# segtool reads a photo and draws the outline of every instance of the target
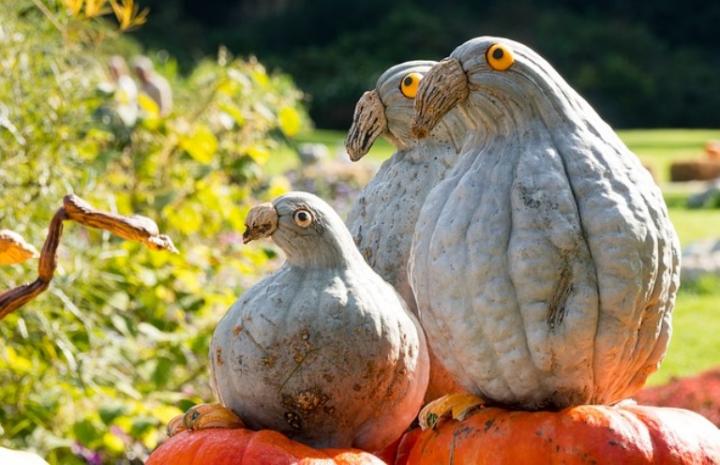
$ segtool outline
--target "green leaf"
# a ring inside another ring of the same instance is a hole
[[[93,443],[101,438],[102,434],[94,424],[93,422],[88,419],[84,419],[73,424],[73,433],[76,439],[85,446],[90,447]]]
[[[130,435],[136,438],[140,438],[144,433],[158,425],[158,420],[152,417],[146,416],[141,416],[133,420],[130,432]]]
[[[104,424],[109,425],[117,418],[125,414],[128,410],[126,406],[121,404],[117,404],[113,405],[103,405],[98,409],[98,413],[100,417]]]
[[[168,384],[173,366],[173,362],[169,359],[165,357],[162,357],[157,360],[155,368],[152,375],[152,380],[158,387],[163,388]]]

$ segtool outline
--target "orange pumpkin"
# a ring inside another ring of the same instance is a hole
[[[315,449],[289,439],[280,433],[268,430],[256,431],[239,428],[237,429],[209,429],[190,432],[183,432],[169,439],[151,454],[145,465],[386,465],[383,461],[372,454],[353,449]]]
[[[578,406],[555,412],[510,411],[497,408],[485,408],[462,421],[444,421],[434,430],[426,430],[405,444],[401,441],[396,454],[395,465],[548,465],[552,464],[581,465],[720,465],[720,430],[702,416],[687,410],[624,404],[619,406]]]

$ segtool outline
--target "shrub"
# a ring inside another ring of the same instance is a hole
[[[211,399],[207,369],[207,352],[213,326],[240,291],[270,264],[272,250],[240,247],[243,215],[255,197],[272,198],[288,188],[285,178],[264,176],[262,166],[306,121],[298,102],[301,96],[287,76],[269,75],[257,60],[235,60],[222,50],[217,59],[203,61],[186,77],[176,76],[171,58],[158,63],[169,77],[175,96],[175,111],[164,119],[148,100],[143,101],[143,117],[134,128],[125,128],[100,117],[109,98],[96,90],[104,78],[104,68],[111,53],[133,54],[141,49],[104,20],[73,17],[52,1],[42,12],[32,0],[5,3],[0,11],[0,155],[0,227],[12,228],[39,247],[53,212],[65,194],[73,191],[100,208],[126,214],[132,211],[152,217],[180,248],[180,255],[148,251],[138,244],[126,243],[99,232],[78,230],[66,235],[60,249],[58,274],[49,291],[0,323],[0,434],[8,447],[37,450],[53,464],[106,463],[142,463],[147,451],[156,445],[165,422],[194,403]],[[34,263],[0,270],[0,281],[6,289],[35,277]]]

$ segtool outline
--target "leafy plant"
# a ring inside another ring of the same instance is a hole
[[[136,126],[126,127],[112,118],[111,99],[97,89],[106,78],[104,68],[111,53],[136,54],[140,47],[102,20],[89,20],[68,14],[66,1],[37,5],[37,1],[23,0],[9,3],[0,12],[0,76],[0,227],[16,230],[38,247],[43,241],[46,226],[64,193],[75,192],[103,210],[126,214],[135,212],[151,216],[174,240],[181,254],[145,251],[139,244],[123,243],[100,231],[77,231],[63,241],[55,280],[48,292],[4,320],[0,327],[0,435],[4,446],[37,450],[53,464],[108,463],[140,463],[158,442],[165,422],[192,404],[212,400],[207,373],[208,344],[215,323],[245,286],[268,267],[274,253],[261,248],[239,247],[243,218],[250,202],[279,195],[289,184],[284,178],[263,175],[263,164],[306,123],[298,92],[289,77],[269,74],[256,60],[236,60],[221,50],[216,60],[204,60],[186,77],[174,75],[172,59],[157,63],[169,79],[175,95],[175,112],[162,118],[150,99],[140,99],[142,117]],[[34,278],[34,262],[0,270],[3,290]]]

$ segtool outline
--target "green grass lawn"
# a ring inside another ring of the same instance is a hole
[[[652,168],[658,176],[660,181],[664,182],[668,180],[670,163],[674,160],[691,159],[696,158],[702,155],[706,141],[710,139],[720,139],[720,130],[694,129],[653,129],[651,130],[622,130],[618,132],[623,141],[639,156],[644,163]],[[317,130],[297,138],[301,142],[309,142],[326,144],[331,153],[335,153],[342,148],[345,135],[342,131],[322,130]],[[390,156],[394,151],[394,147],[381,137],[376,142],[367,157],[374,160],[382,160]],[[291,166],[297,162],[289,151],[280,151],[272,164],[274,168]]]
[[[661,384],[674,376],[690,375],[720,364],[720,293],[716,288],[713,293],[703,294],[698,294],[680,290],[673,316],[673,334],[667,355],[659,371],[652,375],[648,384]]]
[[[640,158],[644,163],[652,168],[661,182],[667,181],[669,177],[669,166],[672,161],[680,160],[695,159],[703,154],[706,141],[710,139],[720,139],[720,130],[694,129],[690,130],[680,129],[655,129],[651,130],[630,130],[618,131],[621,138]]]
[[[619,131],[620,138],[642,159],[643,163],[652,168],[658,178],[670,207],[670,215],[683,245],[701,239],[720,238],[720,210],[689,210],[683,207],[687,197],[697,185],[667,183],[670,163],[675,160],[698,158],[702,156],[705,143],[708,139],[720,139],[720,130],[696,130],[654,129],[650,130],[629,130]],[[674,314],[674,331],[667,357],[659,371],[650,378],[649,384],[659,384],[672,377],[692,374],[720,364],[720,279],[700,291],[680,289]],[[300,137],[299,141],[325,144],[333,156],[342,149],[345,134],[338,131],[318,130]],[[288,149],[277,152],[269,168],[273,172],[280,173],[299,165],[299,159]],[[376,163],[390,156],[395,149],[386,140],[380,138],[366,157]]]

